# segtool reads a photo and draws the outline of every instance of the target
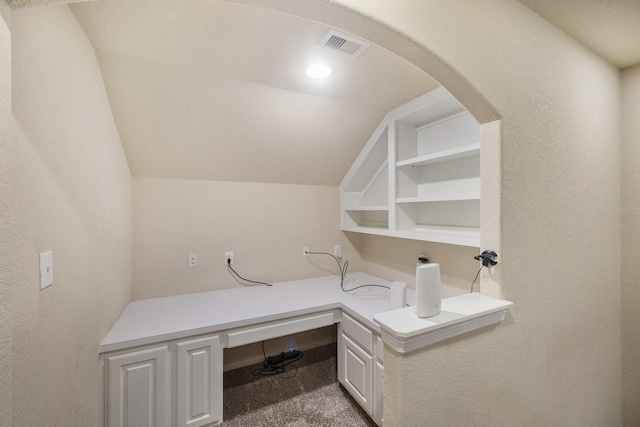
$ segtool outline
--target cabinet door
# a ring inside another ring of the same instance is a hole
[[[366,410],[373,417],[373,373],[374,361],[373,356],[368,353],[344,334],[341,334],[339,348],[339,380],[359,404]]]
[[[222,373],[223,368],[220,341],[218,336],[209,337],[182,342],[177,344],[176,402],[177,426],[182,427],[199,427],[207,425],[216,425],[222,423],[222,394],[223,390]]]
[[[380,361],[376,360],[375,372],[374,391],[374,403],[373,418],[377,425],[382,426],[383,424],[383,391],[384,371],[384,367]]]
[[[169,351],[167,346],[154,348],[108,357],[108,427],[169,427],[171,415],[171,397]]]

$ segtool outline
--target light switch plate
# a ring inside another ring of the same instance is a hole
[[[40,254],[40,284],[41,290],[53,284],[53,262],[52,251],[48,251]]]

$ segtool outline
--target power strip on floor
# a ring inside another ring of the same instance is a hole
[[[297,359],[301,357],[302,353],[296,350],[291,350],[287,352],[282,352],[281,354],[267,357],[265,361],[265,366],[277,366],[283,363],[288,360]]]

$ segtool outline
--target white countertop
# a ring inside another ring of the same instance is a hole
[[[428,346],[452,337],[501,322],[504,318],[507,310],[513,306],[512,302],[493,298],[477,293],[468,293],[459,296],[443,299],[441,305],[441,313],[435,316],[427,318],[421,318],[417,316],[415,307],[408,307],[376,314],[373,320],[379,325],[383,341],[397,352],[405,353]]]
[[[208,333],[212,333],[297,316],[315,313],[338,308],[343,310],[376,331],[380,331],[378,325],[373,322],[374,315],[390,310],[389,289],[370,286],[346,293],[341,290],[339,276],[327,276],[318,278],[276,283],[269,287],[260,285],[134,301],[129,304],[103,340],[99,348],[100,353]],[[390,285],[388,282],[365,273],[349,273],[345,280],[345,288],[350,289],[362,284],[375,284]],[[408,289],[408,303],[414,302],[413,291]]]
[[[119,318],[103,340],[99,348],[101,353],[204,334],[220,332],[300,316],[340,309],[381,335],[384,342],[397,352],[406,353],[470,331],[501,322],[513,303],[493,298],[477,293],[460,295],[442,300],[442,313],[430,318],[418,318],[413,306],[391,310],[389,289],[378,287],[366,287],[347,292],[341,291],[339,275],[324,277],[276,283],[269,287],[261,285],[135,301],[129,303]],[[351,273],[346,276],[344,286],[347,290],[365,284],[391,285],[386,281],[365,273]],[[415,304],[415,292],[407,287],[407,304]]]

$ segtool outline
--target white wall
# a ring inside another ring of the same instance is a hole
[[[442,284],[442,297],[444,298],[469,292],[471,283],[478,271],[479,264],[472,258],[479,253],[477,248],[427,242],[370,235],[365,235],[357,247],[363,259],[363,269],[372,274],[390,281],[398,280],[406,282],[408,286],[415,289],[415,278],[417,258],[421,254],[426,254],[431,262],[440,264]],[[475,283],[474,290],[479,290],[479,282]]]
[[[13,115],[2,105],[2,160],[0,166],[2,189],[2,219],[8,222],[9,270],[12,336],[12,418],[8,422],[15,426],[94,426],[98,424],[98,344],[131,296],[131,177],[112,117],[93,50],[66,5],[16,10],[11,12]],[[53,250],[54,284],[45,290],[39,290],[39,252]],[[2,51],[0,87],[6,95],[5,84],[11,77],[7,68],[8,48],[5,29],[0,27],[3,32],[0,43]],[[5,372],[5,359],[0,357],[0,372]],[[3,280],[8,261],[2,257]]]
[[[4,2],[0,2],[0,154],[0,186],[0,306],[0,426],[5,427],[11,426],[12,421],[12,380],[11,295],[13,272],[9,259],[12,239],[10,235],[11,231],[8,212],[10,186],[4,175],[10,166],[8,156],[3,155],[8,151],[14,127],[11,118],[11,40],[9,28],[10,16],[10,11]]]
[[[324,256],[302,257],[302,248],[308,246],[311,251],[323,251],[333,253],[334,244],[342,244],[343,259],[350,261],[350,271],[359,271],[361,267],[360,257],[339,229],[339,193],[336,187],[165,179],[133,178],[133,249],[134,271],[133,299],[139,299],[244,286],[232,278],[224,262],[225,251],[234,251],[234,267],[238,273],[249,279],[271,283],[339,273],[334,259]],[[188,254],[198,254],[198,265],[194,269],[187,266]]]
[[[341,244],[344,260],[349,262],[349,271],[361,271],[361,260],[352,243],[339,231],[339,193],[337,187],[254,183],[142,178],[133,178],[133,300],[246,286],[235,279],[224,264],[224,253],[234,251],[234,270],[247,279],[272,283],[339,273],[337,263],[331,257],[316,255],[306,258],[302,257],[302,248],[306,246],[312,251],[333,253],[334,245]],[[335,328],[325,328],[321,330],[267,342],[266,347],[270,353],[288,350],[291,345],[301,350],[335,341]],[[262,356],[260,344],[242,347],[225,352],[225,367],[234,368],[260,361]],[[198,267],[189,268],[187,262],[188,254],[198,254]],[[358,235],[353,240],[359,242]]]
[[[448,63],[489,100],[503,117],[502,197],[494,200],[502,216],[501,265],[501,293],[516,304],[507,322],[495,330],[483,331],[407,357],[385,354],[385,420],[387,425],[489,425],[493,426],[528,425],[604,426],[621,424],[620,275],[616,267],[620,263],[619,72],[513,0],[426,2],[422,0],[334,0],[410,36]],[[90,91],[102,86],[92,55],[65,6],[18,10],[13,14],[14,106],[26,133],[13,138],[15,124],[0,103],[2,133],[12,138],[6,158],[0,161],[1,187],[16,208],[2,212],[11,225],[9,246],[17,263],[12,269],[13,407],[14,425],[95,425],[97,393],[97,343],[128,298],[129,236],[131,224],[127,222],[128,173],[113,129],[90,151],[77,141],[88,140],[74,131],[107,125],[75,121],[85,111],[94,111],[86,120],[105,120],[108,110],[104,96]],[[182,227],[182,218],[170,202],[185,201],[192,207],[200,205],[199,192],[225,194],[235,185],[135,182],[136,201],[144,193],[150,207],[167,208],[166,223]],[[393,256],[384,239],[370,239],[364,247],[357,236],[353,245],[363,247],[362,266],[389,274],[407,275],[407,265],[386,265],[380,260]],[[200,290],[209,285],[205,269],[197,270],[189,289],[172,290],[167,281],[155,284],[147,272],[136,292],[138,296]],[[53,248],[57,283],[47,291],[37,291],[37,253]],[[186,260],[190,240],[201,245],[206,240],[187,235],[186,239],[161,238],[172,245],[160,252],[166,261]],[[216,283],[223,283],[225,272],[215,265],[224,250],[236,250],[238,268],[245,255],[223,242],[202,259]],[[301,233],[268,239],[269,249],[299,245],[307,237]],[[274,265],[256,265],[251,269],[260,275],[279,274]],[[199,220],[216,213],[215,203],[208,201]],[[333,244],[332,233],[309,246]],[[233,213],[250,215],[245,201]],[[92,94],[79,97],[73,88],[83,87]],[[114,215],[99,216],[108,206],[114,206]],[[296,264],[300,272],[311,274],[312,267]],[[81,99],[93,105],[74,111]],[[243,251],[251,236],[248,232],[241,237]],[[7,81],[6,70],[1,69],[0,86]],[[142,210],[135,206],[135,230]],[[376,30],[369,20],[360,30]],[[5,57],[8,47],[3,38],[0,47]],[[287,230],[277,215],[278,231]],[[341,27],[349,31],[350,21],[345,18]],[[198,230],[209,234],[206,221]],[[179,270],[176,279],[192,273]],[[183,198],[176,192],[183,189],[189,194]],[[108,193],[115,203],[104,202]],[[41,369],[28,371],[36,363]],[[24,409],[38,407],[38,413]]]
[[[507,322],[495,330],[486,331],[405,357],[385,353],[385,425],[494,426],[520,425],[611,426],[621,424],[620,308],[620,224],[619,134],[620,92],[619,71],[516,2],[507,0],[430,2],[409,0],[399,2],[336,0],[408,35],[448,63],[483,94],[502,115],[502,199],[495,198],[502,216],[501,267],[501,295],[516,303]],[[382,247],[374,251],[378,260],[386,256]],[[369,264],[368,254],[363,254],[363,262]]]
[[[622,317],[623,421],[625,426],[634,426],[640,422],[640,403],[638,399],[640,395],[640,328],[640,288],[638,281],[640,274],[640,264],[637,259],[640,248],[640,200],[638,196],[640,189],[640,123],[638,119],[640,115],[640,65],[623,70],[622,75],[622,237]]]

